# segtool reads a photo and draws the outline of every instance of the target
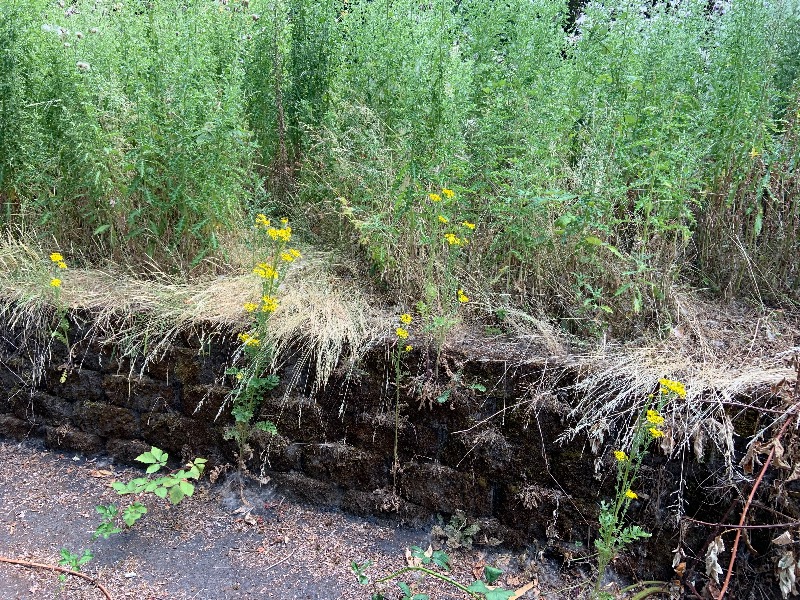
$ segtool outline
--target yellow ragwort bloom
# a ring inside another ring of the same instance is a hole
[[[258,339],[246,333],[242,333],[238,336],[241,341],[246,347],[255,347],[259,346],[260,342]]]
[[[453,198],[455,194],[453,190],[445,188],[442,188],[442,193],[446,198],[451,199]]]
[[[411,345],[406,345],[405,347],[405,351],[408,352],[410,352],[413,348],[413,346]]]
[[[280,229],[272,227],[268,228],[267,232],[273,240],[278,240],[284,242],[288,242],[291,237],[291,227],[286,226]]]
[[[61,287],[61,283],[62,283],[61,279],[57,278],[52,278],[50,282],[50,286],[56,288]]]
[[[255,225],[257,228],[260,227],[265,229],[270,226],[270,222],[264,214],[258,214],[255,220]]]
[[[261,308],[262,312],[266,312],[270,313],[276,311],[279,305],[278,299],[272,296],[267,295],[262,298],[263,304]]]
[[[462,224],[465,228],[472,230],[474,230],[476,226],[475,224],[467,221],[463,221]]]
[[[457,246],[462,244],[462,240],[459,237],[452,233],[448,233],[444,235],[445,240],[447,241],[449,245],[457,245]]]
[[[626,498],[631,499],[637,499],[638,495],[634,492],[632,490],[628,489],[625,493]]]
[[[240,371],[236,375],[236,379],[240,381],[244,378],[244,373]]]
[[[257,275],[265,279],[278,279],[278,272],[270,265],[266,263],[261,263],[252,271]]]
[[[288,218],[281,218],[280,221],[284,226],[288,224]]]
[[[67,264],[63,261],[58,261],[56,264],[59,269],[67,269]]]
[[[685,399],[686,393],[685,386],[680,382],[663,378],[659,380],[661,388],[662,393],[666,393],[671,392],[675,394],[682,399]]]
[[[657,411],[653,410],[648,410],[646,414],[646,418],[647,422],[656,425],[662,425],[665,421],[664,417],[660,415]]]
[[[665,433],[661,430],[656,428],[657,427],[652,427],[648,429],[648,430],[653,438],[659,438],[664,437]]]
[[[402,313],[404,314],[401,314],[399,319],[401,323],[405,324],[406,325],[410,324],[413,320],[411,315],[407,313]]]
[[[406,329],[399,327],[397,328],[396,329],[396,334],[398,338],[402,339],[406,339],[409,337],[409,333]]]
[[[459,289],[457,294],[459,303],[465,303],[469,302],[469,297],[467,296],[466,295],[462,289]]]
[[[613,453],[616,459],[616,460],[621,462],[625,461],[629,458],[628,457],[624,451],[619,450],[615,450]]]
[[[50,257],[51,261],[55,263],[62,262],[64,259],[62,255],[60,253],[54,252],[55,253],[51,253]]]
[[[302,255],[301,254],[297,249],[293,249],[293,248],[288,250],[289,254],[290,254],[296,259],[301,258]]]
[[[246,312],[251,313],[257,310],[258,306],[258,305],[252,302],[248,302],[243,305],[243,307]]]
[[[754,159],[755,158],[761,155],[761,151],[760,153],[755,147],[752,147],[751,151],[749,152],[749,156]]]
[[[281,260],[288,263],[294,262],[295,258],[293,254],[287,251],[288,252],[283,252],[280,254]]]
[[[435,193],[431,193],[430,195],[429,193],[429,199],[433,202],[439,202],[441,201],[441,197],[440,195]]]
[[[449,220],[447,217],[442,215],[438,215],[438,221],[441,223],[445,224],[449,222]]]

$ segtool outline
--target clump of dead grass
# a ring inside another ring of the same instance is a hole
[[[69,269],[64,276],[61,297],[70,309],[70,316],[84,326],[82,337],[89,342],[115,346],[121,357],[131,358],[131,369],[143,374],[150,363],[163,358],[181,333],[200,330],[202,338],[209,339],[248,325],[242,306],[259,289],[256,276],[242,270],[234,274],[190,282],[175,280],[162,273],[152,272],[145,278],[114,267],[105,269]],[[328,272],[326,255],[305,252],[306,258],[291,271],[281,290],[281,307],[272,317],[270,330],[279,358],[289,351],[299,354],[303,362],[313,361],[316,375],[315,388],[324,385],[343,356],[352,361],[382,334],[378,320],[370,318],[366,300],[352,289],[352,283],[346,288]],[[49,300],[48,250],[30,240],[9,236],[0,241],[0,316],[8,330],[22,332],[20,343],[36,355],[37,370],[35,380],[39,378],[51,352],[50,332],[54,310]]]

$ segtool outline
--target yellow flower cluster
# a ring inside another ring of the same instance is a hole
[[[398,338],[403,340],[408,338],[409,337],[409,333],[407,329],[401,327],[397,327],[395,331]]]
[[[263,304],[261,308],[262,312],[271,313],[276,311],[279,306],[279,302],[277,298],[272,296],[266,295],[262,299]]]
[[[255,274],[264,279],[277,279],[279,274],[272,266],[267,263],[259,263],[253,271]]]
[[[615,450],[613,453],[617,461],[622,462],[628,460],[628,456],[627,455],[624,451],[620,450]]]
[[[658,381],[661,387],[661,392],[664,394],[673,393],[677,395],[680,399],[685,399],[686,395],[686,391],[685,386],[681,382],[663,378]]]
[[[453,233],[447,233],[443,236],[450,246],[460,246],[467,242]]]
[[[465,220],[460,224],[466,228],[470,230],[474,230],[476,226],[475,224]]]
[[[248,302],[243,305],[244,310],[249,313],[255,312],[258,308],[257,304],[252,302]]]
[[[61,287],[62,281],[61,279],[57,278],[52,278],[50,282],[50,286],[56,288]]]
[[[435,193],[430,193],[428,196],[431,201],[434,202],[440,202],[442,199],[440,195]]]
[[[650,424],[657,425],[662,425],[665,421],[664,417],[660,415],[657,411],[651,409],[647,411],[646,415],[646,419]]]
[[[258,214],[255,220],[255,224],[256,228],[261,228],[265,230],[270,227],[270,220],[263,214]]]
[[[247,347],[256,347],[260,345],[260,341],[256,338],[246,333],[241,333],[238,337],[243,344]]]
[[[462,289],[459,289],[457,293],[458,301],[463,304],[469,302],[469,298],[464,292]]]
[[[290,263],[297,259],[301,257],[301,253],[295,249],[290,249],[281,253],[281,259],[285,262]]]
[[[454,191],[450,189],[444,188],[442,190],[442,194],[448,199],[452,199],[455,195]]]
[[[405,314],[401,314],[399,319],[401,323],[405,324],[406,325],[410,324],[413,320],[411,315],[407,313],[403,313]]]
[[[53,252],[50,256],[51,261],[60,269],[67,269],[67,266],[61,253]]]
[[[660,438],[665,436],[663,435],[665,435],[663,431],[655,427],[652,427],[648,429],[653,438]]]
[[[406,345],[405,347],[405,351],[408,352],[410,352],[413,348],[413,346],[411,345]]]
[[[628,489],[625,493],[626,498],[631,499],[637,499],[638,495],[634,492],[632,490]]]
[[[441,223],[445,224],[449,223],[449,219],[446,216],[442,215],[438,215],[438,221]]]
[[[291,239],[291,228],[287,225],[283,225],[285,226],[279,229],[272,227],[268,227],[267,230],[268,235],[274,240],[277,240],[286,243]]]

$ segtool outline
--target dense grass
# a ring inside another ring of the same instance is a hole
[[[795,127],[800,109],[800,10],[796,2],[744,0],[709,5],[704,1],[641,3],[621,0],[583,5],[574,23],[561,0],[430,0],[349,0],[76,2],[76,14],[51,2],[8,0],[0,7],[0,190],[4,226],[33,229],[91,257],[112,256],[135,263],[153,259],[184,271],[224,255],[225,242],[255,210],[294,213],[320,241],[353,249],[406,301],[454,299],[459,288],[501,312],[506,303],[546,312],[576,330],[628,329],[647,319],[669,324],[676,284],[690,283],[717,293],[782,304],[800,301],[798,139]],[[443,238],[464,220],[478,225],[457,253]],[[427,194],[452,188],[456,196],[433,205]]]

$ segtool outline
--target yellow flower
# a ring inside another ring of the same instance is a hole
[[[260,342],[258,339],[246,333],[242,333],[238,336],[241,341],[246,347],[255,347],[259,346]]]
[[[459,237],[452,233],[448,233],[444,235],[445,240],[447,241],[449,245],[462,245],[462,241]]]
[[[413,320],[411,315],[407,313],[403,313],[405,314],[401,314],[399,319],[401,323],[405,324],[406,325],[410,324]]]
[[[760,153],[755,147],[752,147],[750,153],[749,151],[749,156],[754,159],[755,158],[761,155],[761,151]]]
[[[67,269],[67,264],[63,261],[58,261],[56,264],[59,269]]]
[[[396,330],[396,334],[398,338],[402,339],[406,339],[409,337],[409,333],[406,329],[399,327]]]
[[[664,432],[654,427],[650,427],[648,431],[649,431],[653,438],[660,438],[664,436]]]
[[[624,461],[628,460],[628,457],[624,451],[619,450],[615,450],[613,453],[617,461],[623,462]]]
[[[685,399],[686,393],[685,386],[680,382],[664,378],[659,380],[662,389],[662,393],[672,392],[682,399]]]
[[[64,260],[62,255],[60,253],[54,252],[56,253],[51,253],[50,258],[52,262],[56,263],[61,262]]]
[[[244,373],[240,371],[236,375],[236,379],[240,381],[244,378]]]
[[[469,297],[467,296],[466,295],[462,289],[459,289],[457,293],[459,303],[465,303],[469,302]]]
[[[638,495],[634,492],[632,490],[628,489],[625,493],[626,498],[631,499],[637,499]]]
[[[405,347],[405,351],[408,352],[410,352],[413,348],[413,346],[411,345],[406,345]]]
[[[288,218],[281,218],[280,221],[284,226],[288,224]]]
[[[258,305],[252,302],[248,302],[243,305],[244,310],[249,313],[251,313],[258,309]]]
[[[445,188],[442,188],[442,193],[446,198],[451,199],[453,198],[455,194],[453,190]]]
[[[292,253],[288,252],[283,252],[280,254],[281,260],[288,263],[294,262],[295,258]]]
[[[278,273],[273,267],[266,263],[261,263],[252,271],[257,275],[265,279],[278,279]]]
[[[301,254],[297,249],[289,249],[288,251],[295,259],[300,258],[301,258],[302,255]]]
[[[271,227],[267,229],[267,232],[273,240],[278,240],[284,242],[288,242],[291,237],[291,227],[286,226],[278,230],[277,228]]]
[[[433,202],[439,202],[441,201],[441,197],[440,195],[435,193],[431,193],[430,195],[429,193],[429,199]]]
[[[266,229],[270,226],[270,222],[264,214],[257,214],[255,221],[256,228],[260,227]]]
[[[476,226],[475,224],[467,221],[463,221],[462,224],[462,226],[471,230],[474,230]]]
[[[445,224],[449,222],[449,220],[447,217],[442,215],[438,215],[438,221],[441,223]]]
[[[646,421],[654,425],[661,425],[665,422],[664,417],[654,410],[648,410],[647,412]]]
[[[56,288],[61,287],[61,283],[62,283],[61,279],[57,278],[52,278],[50,282],[50,286]]]
[[[266,312],[270,313],[276,311],[279,305],[279,301],[273,296],[266,295],[262,298],[263,304],[261,308],[262,312]]]

